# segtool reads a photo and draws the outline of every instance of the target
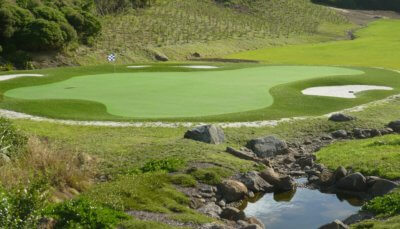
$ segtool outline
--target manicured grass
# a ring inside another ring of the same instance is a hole
[[[137,70],[127,69],[123,66],[117,66],[116,75],[110,73],[114,70],[109,66],[50,69],[33,72],[45,74],[50,77],[16,79],[0,83],[0,91],[5,93],[0,107],[30,114],[54,118],[85,120],[106,120],[129,121],[135,120],[196,121],[245,121],[275,119],[297,116],[319,115],[354,106],[397,93],[400,88],[399,73],[382,69],[297,66],[270,66],[249,64],[222,65],[219,70],[193,70],[174,67],[170,65],[156,65],[152,68]],[[392,86],[394,91],[373,91],[360,93],[357,99],[348,99],[302,95],[301,90],[309,87],[325,85],[345,85],[348,84],[362,84]],[[15,96],[19,98],[12,98],[8,96]]]
[[[283,64],[343,65],[346,66],[373,66],[397,69],[400,69],[400,42],[398,38],[400,37],[400,30],[396,29],[400,27],[400,20],[380,20],[369,24],[369,26],[356,32],[356,40],[336,41],[316,44],[296,45],[262,49],[235,54],[228,56],[230,58],[236,58],[258,60],[272,64],[276,63]]]
[[[339,142],[322,149],[322,150],[317,153],[317,158],[319,162],[327,166],[331,169],[335,169],[339,166],[350,167],[356,171],[359,171],[367,175],[374,175],[391,179],[396,179],[400,178],[400,135],[389,135],[387,136],[380,137],[364,140],[357,140],[346,142]]]
[[[205,116],[250,111],[270,106],[273,102],[273,96],[267,92],[273,87],[282,84],[319,77],[342,75],[362,75],[362,71],[344,68],[330,67],[284,66],[271,66],[267,67],[257,67],[233,70],[219,71],[175,72],[127,73],[105,74],[75,77],[61,82],[31,87],[25,87],[7,91],[4,95],[8,97],[19,99],[50,100],[81,100],[98,102],[106,106],[108,113],[117,116],[136,118],[171,118]]]

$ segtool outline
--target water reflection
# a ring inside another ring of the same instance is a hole
[[[247,216],[254,216],[263,221],[267,228],[272,229],[289,229],[293,228],[300,229],[308,229],[317,228],[322,225],[330,222],[336,219],[340,219],[342,220],[355,213],[359,210],[363,203],[362,201],[354,197],[340,196],[333,194],[322,193],[317,190],[312,190],[305,188],[298,188],[296,191],[274,194],[267,194],[263,196],[257,196],[249,201],[242,206]]]

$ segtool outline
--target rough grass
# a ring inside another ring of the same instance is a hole
[[[157,52],[165,53],[172,59],[184,60],[195,52],[199,52],[203,56],[215,56],[277,44],[307,42],[315,39],[320,40],[334,39],[338,37],[344,37],[344,31],[351,27],[344,17],[329,9],[313,4],[308,0],[295,0],[281,1],[277,0],[265,1],[261,0],[249,1],[236,1],[237,5],[233,7],[226,7],[216,4],[214,0],[170,0],[161,2],[149,8],[126,12],[122,14],[104,17],[102,22],[103,26],[102,34],[93,48],[86,48],[82,47],[72,54],[75,60],[82,64],[102,63],[107,53],[114,52],[118,53],[119,61],[126,62],[152,60]],[[334,28],[341,27],[340,31],[320,29],[321,25]]]
[[[40,141],[38,138],[32,137],[28,140],[27,151],[10,163],[0,167],[0,183],[4,185],[8,188],[12,188],[21,185],[25,185],[29,183],[33,180],[39,178],[45,179],[51,187],[61,191],[71,188],[81,191],[86,190],[90,185],[96,171],[95,163],[94,159],[86,155],[72,151],[62,150],[55,150],[48,147],[45,142]]]
[[[400,60],[400,47],[398,39],[400,35],[400,30],[393,29],[400,26],[400,20],[379,20],[369,24],[367,27],[359,30],[355,33],[357,39],[345,41],[336,41],[316,44],[304,45],[297,45],[263,49],[230,55],[227,57],[233,58],[257,60],[272,64],[276,63],[283,64],[299,64],[355,66],[372,66],[396,69],[400,69],[399,58]]]
[[[397,216],[386,219],[378,220],[369,220],[363,221],[354,225],[351,225],[351,228],[356,229],[372,229],[370,228],[377,229],[396,229],[400,228],[400,216]]]
[[[167,84],[160,82],[161,88],[154,85],[146,90],[141,101],[127,99],[128,106],[121,101],[118,105],[124,109],[114,109],[120,113],[133,108],[142,107],[147,108],[138,112],[143,115],[149,115],[149,110],[154,117],[142,118],[132,118],[113,115],[108,113],[105,106],[101,103],[79,100],[79,93],[69,100],[64,100],[62,96],[54,100],[52,96],[62,94],[53,92],[49,99],[42,99],[43,90],[36,91],[42,100],[24,100],[4,97],[0,107],[26,113],[54,118],[85,120],[144,121],[236,121],[247,121],[277,119],[286,117],[316,115],[327,113],[351,107],[397,93],[400,87],[399,73],[382,69],[364,68],[355,68],[366,73],[361,75],[332,76],[305,80],[308,76],[306,71],[303,75],[294,77],[299,81],[289,83],[283,79],[275,77],[270,81],[277,86],[269,85],[267,81],[263,81],[267,86],[254,86],[259,80],[253,75],[246,75],[246,77],[227,85],[223,82],[229,81],[230,73],[235,72],[240,76],[242,72],[256,72],[263,69],[263,65],[255,65],[243,64],[235,65],[229,64],[218,70],[201,72],[194,70],[175,68],[170,65],[156,65],[152,68],[139,70],[130,70],[123,66],[118,66],[116,71],[120,73],[135,72],[148,75],[141,72],[165,72],[170,75],[176,75],[170,72],[186,72],[177,74],[185,75],[189,73],[193,76],[212,73],[223,77],[219,80],[206,80],[198,82],[196,78],[189,82],[185,80],[176,84],[183,89],[171,90],[176,87],[162,88]],[[78,79],[73,77],[81,75],[91,75],[114,72],[112,68],[107,66],[99,66],[97,67],[66,68],[42,70],[34,72],[46,74],[50,77],[17,79],[0,83],[0,90],[3,94],[7,91],[15,88],[32,86],[47,87],[52,83],[60,84]],[[361,93],[357,99],[349,99],[302,95],[301,90],[309,87],[325,85],[345,85],[348,84],[358,84],[385,85],[393,87],[394,91],[372,91]],[[81,82],[88,87],[86,91],[94,91],[98,82]],[[199,97],[187,96],[191,92],[193,87],[198,91]],[[154,118],[158,115],[176,115],[180,117]],[[149,108],[147,103],[142,103],[143,99],[153,101],[153,106]],[[213,115],[204,116],[212,112],[225,112],[229,114]],[[254,109],[250,111],[230,113],[241,109]],[[280,74],[272,70],[277,67],[271,67],[270,71],[272,75]],[[227,92],[225,97],[219,97],[217,93]],[[215,89],[204,93],[203,87]],[[208,85],[211,83],[224,86],[217,87]],[[101,97],[101,101],[110,99],[107,97]],[[196,114],[199,117],[181,117],[188,116]],[[269,98],[266,91],[271,87]],[[99,93],[91,93],[98,98]],[[136,101],[138,106],[130,104]],[[182,106],[186,112],[176,112],[182,110]],[[96,76],[88,77],[95,80]],[[114,107],[112,102],[107,102],[108,107],[111,103]],[[163,90],[163,93],[158,92],[158,89]],[[114,90],[110,89],[109,94]],[[234,70],[238,68],[246,69]],[[226,80],[221,80],[224,76]],[[186,82],[190,86],[185,86]],[[171,114],[167,111],[176,113]],[[19,90],[28,90],[23,88]],[[110,100],[119,101],[118,99]],[[104,90],[108,90],[107,86]],[[145,95],[149,95],[147,99]]]
[[[391,179],[396,179],[400,178],[400,135],[389,135],[391,136],[386,136],[363,140],[355,140],[353,141],[336,143],[323,149],[316,154],[319,162],[327,166],[331,169],[335,169],[339,166],[348,167],[367,175],[374,175]]]

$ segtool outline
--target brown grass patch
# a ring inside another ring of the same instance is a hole
[[[7,188],[12,188],[22,184],[27,184],[34,179],[41,178],[46,179],[50,186],[57,192],[62,192],[73,189],[80,191],[87,189],[90,185],[96,173],[96,160],[84,153],[56,150],[52,149],[47,143],[41,141],[35,137],[31,137],[28,142],[27,147],[27,152],[22,155],[18,158],[0,168],[0,183]]]

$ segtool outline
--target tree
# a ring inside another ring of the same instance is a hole
[[[56,22],[49,21],[42,19],[36,19],[29,23],[18,37],[20,41],[20,46],[26,50],[33,51],[38,51],[57,50],[61,49],[64,45],[64,39],[63,32],[60,27]]]

